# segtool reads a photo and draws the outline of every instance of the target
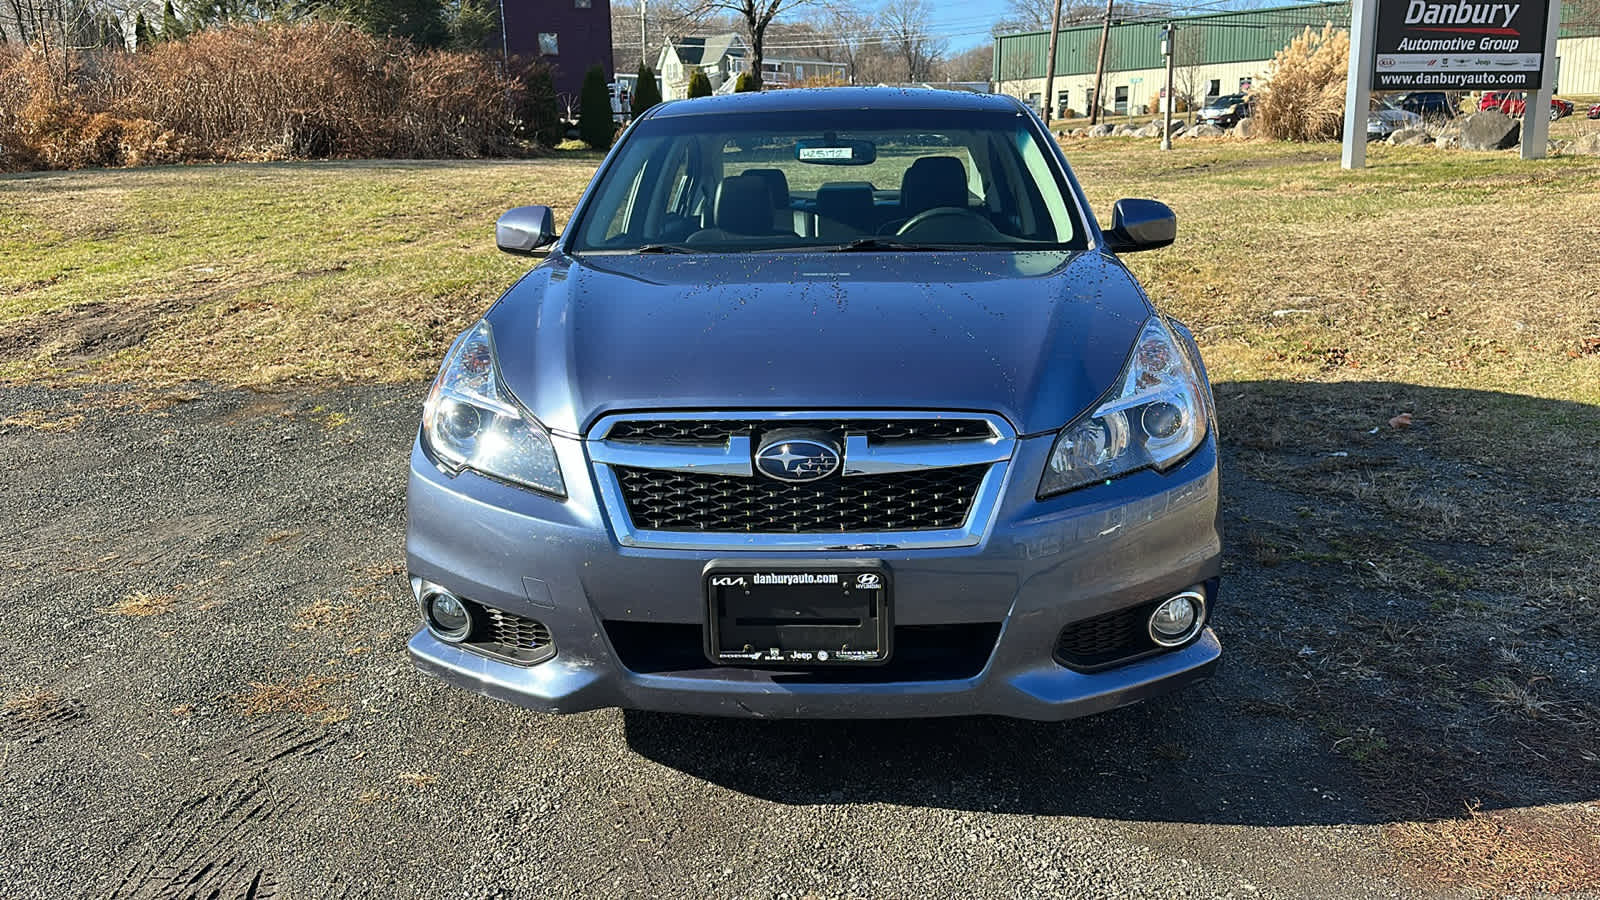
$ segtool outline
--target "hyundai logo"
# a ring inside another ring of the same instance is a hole
[[[793,482],[806,482],[820,480],[833,474],[840,468],[842,461],[840,453],[836,448],[820,441],[802,438],[780,438],[768,440],[755,452],[755,466],[762,474],[777,480]]]

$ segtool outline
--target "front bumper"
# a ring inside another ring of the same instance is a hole
[[[417,445],[411,457],[407,550],[409,572],[479,602],[545,623],[558,649],[553,660],[526,667],[488,658],[420,632],[409,643],[410,654],[418,668],[468,690],[532,708],[561,713],[613,707],[731,716],[828,718],[981,715],[1056,720],[1100,712],[1151,697],[1209,675],[1220,658],[1220,643],[1209,629],[1186,647],[1093,672],[1075,671],[1052,656],[1062,627],[1216,580],[1221,569],[1215,438],[1167,474],[1147,470],[1040,502],[1032,496],[1054,436],[1019,439],[998,512],[977,546],[930,550],[852,549],[832,552],[718,552],[621,547],[606,522],[581,442],[557,438],[557,450],[571,497],[558,501],[466,472],[452,478],[441,473]],[[711,665],[671,671],[634,672],[622,664],[607,627],[618,622],[684,626],[705,621],[701,571],[711,558],[746,562],[762,559],[859,559],[870,554],[893,572],[896,627],[988,623],[999,627],[993,650],[975,676],[938,680],[860,681],[797,678],[763,669]]]

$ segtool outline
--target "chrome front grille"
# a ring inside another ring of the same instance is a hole
[[[997,504],[1016,436],[1008,424],[997,416],[973,413],[664,413],[612,416],[597,423],[586,442],[606,509],[619,542],[628,546],[675,548],[816,549],[969,546],[980,541]],[[762,473],[753,459],[761,447],[797,433],[814,438],[840,451],[838,469],[816,480],[792,481]]]
[[[997,436],[987,421],[976,419],[906,418],[874,421],[816,420],[783,420],[782,427],[821,431],[843,437],[846,431],[864,436],[871,442],[913,440],[928,441],[981,440]],[[762,429],[773,427],[772,420],[740,419],[619,420],[606,435],[607,441],[648,444],[720,445],[735,437],[743,436],[754,440]]]
[[[989,467],[981,465],[905,472],[854,478],[835,477],[812,483],[788,485],[770,479],[626,468],[616,470],[629,517],[637,527],[649,530],[695,532],[817,534],[886,531],[918,531],[959,528],[968,516],[972,501]]]

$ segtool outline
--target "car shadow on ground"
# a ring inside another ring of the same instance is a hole
[[[1225,575],[1215,623],[1226,650],[1223,665],[1209,682],[1133,707],[1059,724],[980,718],[907,721],[743,721],[628,712],[623,720],[629,745],[646,758],[749,795],[790,804],[884,803],[1012,813],[1274,826],[1409,821],[1600,798],[1600,638],[1581,613],[1594,600],[1593,547],[1600,538],[1600,491],[1587,476],[1600,452],[1600,408],[1509,394],[1372,382],[1325,384],[1245,382],[1217,384],[1224,460]]]

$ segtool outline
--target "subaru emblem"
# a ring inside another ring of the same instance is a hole
[[[834,447],[821,441],[807,438],[782,437],[768,440],[759,447],[754,458],[756,469],[766,476],[780,481],[805,482],[820,480],[838,472],[842,462],[841,453]]]

